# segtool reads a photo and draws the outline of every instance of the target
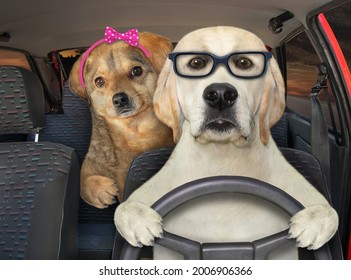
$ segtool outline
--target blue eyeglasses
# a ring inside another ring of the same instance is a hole
[[[236,77],[244,79],[252,79],[260,77],[265,74],[268,60],[272,58],[272,53],[268,52],[236,52],[223,56],[217,56],[213,54],[204,52],[177,52],[169,54],[169,58],[173,63],[175,73],[179,76],[187,78],[200,78],[208,76],[214,72],[218,64],[224,64],[229,72]]]

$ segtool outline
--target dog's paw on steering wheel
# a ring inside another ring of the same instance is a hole
[[[121,229],[120,233],[128,242],[130,244],[135,247],[150,246],[154,246],[154,238],[163,238],[162,218],[156,211],[142,203],[138,202],[130,201],[132,202],[125,202],[119,205],[116,210],[114,218],[115,224],[117,228]]]

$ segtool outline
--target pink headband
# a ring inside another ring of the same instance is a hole
[[[104,38],[94,43],[83,55],[82,59],[80,63],[79,72],[79,79],[81,84],[83,88],[85,88],[85,84],[83,76],[83,71],[85,62],[88,56],[93,49],[102,43],[110,44],[116,41],[121,40],[125,41],[125,42],[134,47],[137,47],[142,50],[147,57],[150,57],[150,53],[139,43],[138,42],[139,38],[137,29],[132,29],[124,33],[118,33],[117,31],[110,27],[106,27],[105,31],[105,35]]]

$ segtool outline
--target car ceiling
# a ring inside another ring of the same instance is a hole
[[[26,50],[36,56],[45,56],[49,51],[77,47],[88,46],[102,38],[105,27],[110,26],[122,32],[135,27],[142,31],[154,32],[169,37],[173,42],[177,42],[182,36],[191,31],[206,26],[226,25],[235,26],[247,29],[257,34],[270,46],[275,46],[288,34],[305,22],[307,13],[331,1],[329,0],[311,0],[307,1],[291,0],[177,0],[104,0],[99,1],[93,0],[26,0],[1,0],[0,21],[0,35],[6,32],[10,34],[11,38],[9,42],[0,42],[0,46],[12,47]],[[288,10],[296,16],[284,24],[284,32],[274,35],[268,28],[268,23],[271,18],[279,15]]]

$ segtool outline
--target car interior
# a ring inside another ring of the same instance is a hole
[[[344,74],[327,38],[320,14],[332,23],[340,14],[340,22],[351,15],[351,2],[343,0],[283,1],[273,0],[265,1],[251,0],[221,1],[194,0],[190,3],[182,0],[168,1],[155,0],[151,1],[81,1],[33,1],[25,7],[20,0],[3,2],[0,14],[0,259],[77,259],[82,260],[138,258],[150,258],[151,247],[140,250],[130,249],[116,230],[113,216],[118,203],[101,210],[85,203],[79,196],[80,168],[89,147],[92,125],[89,104],[71,91],[68,84],[69,72],[74,62],[100,35],[106,26],[113,26],[123,31],[135,27],[142,31],[150,31],[169,37],[174,44],[188,32],[205,26],[228,25],[248,29],[262,38],[279,63],[287,85],[286,108],[283,117],[271,130],[272,136],[288,161],[328,199],[339,215],[339,230],[328,244],[328,256],[321,257],[307,250],[299,250],[300,259],[323,258],[340,259],[351,259],[351,175],[350,147],[351,139],[351,97]],[[132,162],[127,178],[124,199],[159,170],[169,157],[174,147],[165,147],[142,154]],[[345,43],[344,53],[347,64],[351,68],[351,45]],[[335,33],[343,31],[340,38],[351,30],[348,22],[345,27],[338,27]],[[243,255],[233,253],[233,259],[243,259]],[[225,250],[228,254],[237,250],[229,247]],[[222,258],[214,253],[213,258]]]

